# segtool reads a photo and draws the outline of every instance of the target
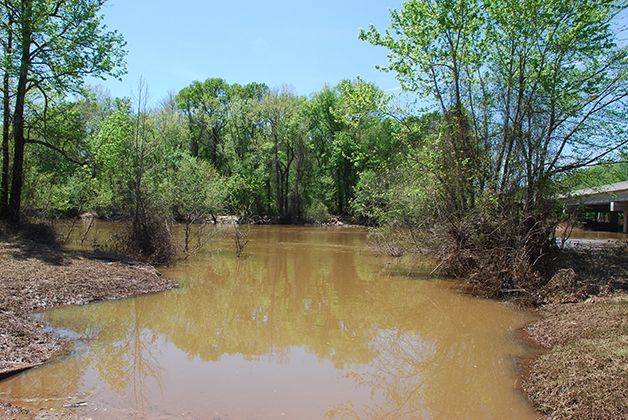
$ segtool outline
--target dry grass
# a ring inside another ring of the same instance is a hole
[[[551,281],[539,291],[537,301],[544,304],[539,311],[543,318],[525,328],[530,338],[547,350],[534,359],[523,363],[523,389],[536,409],[551,419],[628,419],[628,296],[625,292],[628,282],[628,251],[624,245],[605,249],[567,249],[562,251],[559,262],[560,269]]]
[[[542,309],[543,319],[525,328],[531,339],[550,349],[535,359],[524,364],[524,375],[523,388],[536,409],[551,419],[619,419],[628,418],[628,296],[622,293],[612,297],[594,298],[575,304],[553,304]]]

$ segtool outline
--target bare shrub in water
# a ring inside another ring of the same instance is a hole
[[[123,252],[127,254],[149,263],[159,265],[166,265],[173,259],[175,252],[174,241],[165,217],[162,217],[159,212],[142,207],[136,214],[126,234],[121,236],[123,242],[118,246]]]
[[[236,249],[236,257],[239,258],[243,256],[243,252],[245,247],[248,242],[245,238],[249,235],[249,231],[244,232],[240,231],[236,223],[235,228],[234,237]]]
[[[474,294],[489,297],[514,297],[526,304],[536,304],[539,290],[548,282],[556,269],[556,260],[559,251],[554,238],[555,223],[550,219],[535,220],[531,217],[520,222],[518,218],[500,217],[490,220],[487,214],[473,213],[464,218],[443,220],[434,225],[427,240],[439,263],[438,269],[444,274],[466,279]]]

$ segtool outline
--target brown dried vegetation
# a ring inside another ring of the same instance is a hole
[[[172,281],[162,278],[154,268],[116,254],[91,252],[67,251],[54,246],[38,243],[25,238],[29,229],[16,233],[5,230],[0,232],[0,374],[40,364],[66,350],[66,345],[50,333],[44,331],[42,323],[30,317],[31,313],[60,306],[85,304],[99,301],[117,299],[138,294],[155,292],[176,287]]]
[[[543,319],[525,328],[530,338],[549,349],[534,359],[522,364],[524,374],[523,389],[536,409],[550,419],[613,419],[628,418],[628,295],[620,294],[613,297],[594,297],[584,302],[567,304],[549,304],[542,309]]]
[[[554,276],[538,293],[540,320],[524,328],[526,335],[545,350],[534,358],[521,363],[523,375],[522,387],[535,408],[550,419],[611,419],[628,418],[628,296],[625,292],[628,288],[628,251],[624,245],[610,248],[596,249],[563,249],[556,265],[560,267]]]

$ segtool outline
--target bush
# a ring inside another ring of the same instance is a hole
[[[304,214],[305,219],[314,223],[318,223],[319,224],[323,223],[329,219],[329,215],[327,206],[320,200],[316,200],[309,206],[305,209]]]
[[[557,260],[559,249],[553,236],[559,219],[549,214],[526,215],[521,211],[490,208],[480,206],[462,215],[443,214],[433,222],[425,241],[438,259],[441,272],[447,275],[464,278],[472,288],[474,294],[492,298],[513,297],[526,304],[532,305],[537,304],[539,290],[550,280],[558,267]]]
[[[153,210],[147,209],[143,209],[137,212],[130,226],[127,234],[122,236],[122,242],[118,248],[125,253],[148,263],[158,265],[166,265],[174,258],[175,252],[174,241],[167,223],[167,218],[161,217],[159,213]]]

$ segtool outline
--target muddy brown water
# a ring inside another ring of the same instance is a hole
[[[425,263],[380,257],[367,247],[367,229],[261,226],[247,229],[246,258],[236,259],[234,241],[227,227],[212,238],[198,254],[160,272],[183,283],[181,289],[118,301],[52,310],[40,315],[61,333],[78,339],[76,350],[67,357],[30,370],[0,384],[0,398],[32,410],[69,411],[91,419],[301,419],[539,419],[516,388],[515,358],[525,355],[527,350],[513,338],[513,331],[530,320],[530,316],[495,301],[475,299],[459,292],[456,282],[427,278]],[[110,228],[99,226],[98,236]]]

